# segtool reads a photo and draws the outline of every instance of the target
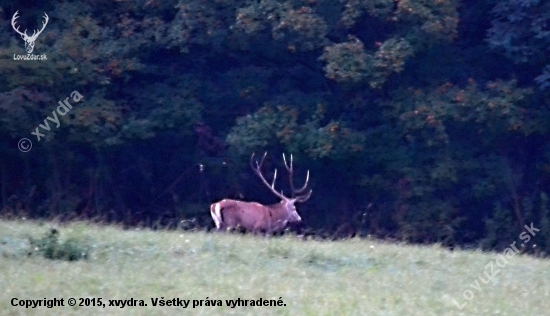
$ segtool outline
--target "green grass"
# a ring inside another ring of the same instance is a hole
[[[449,251],[437,246],[414,246],[361,239],[334,242],[304,241],[295,237],[269,238],[218,233],[130,230],[80,223],[61,226],[50,223],[43,225],[31,222],[0,221],[0,315],[155,315],[191,314],[198,315],[546,315],[550,309],[550,261],[519,255],[512,258],[488,284],[479,283],[481,292],[469,286],[480,276],[484,277],[485,266],[496,259],[496,254],[477,251]],[[40,238],[52,227],[59,229],[61,242],[70,238],[92,248],[88,260],[73,261],[51,260],[37,255],[29,256],[29,237]],[[136,299],[145,301],[148,307],[68,307],[67,300],[71,298],[102,298],[105,303],[110,299]],[[151,298],[208,299],[222,300],[223,307],[152,307]],[[28,309],[11,306],[11,299],[40,299],[65,298],[65,307]],[[287,306],[263,307],[226,307],[225,299],[279,299],[280,296]],[[451,300],[461,304],[466,301],[462,293],[469,288],[475,295],[461,311]]]

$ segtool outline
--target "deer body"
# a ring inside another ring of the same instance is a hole
[[[265,205],[255,202],[251,202],[229,199],[224,199],[211,205],[210,209],[211,215],[215,223],[217,230],[221,230],[234,229],[240,227],[248,231],[255,233],[263,231],[267,234],[282,231],[288,223],[301,221],[301,217],[298,213],[294,204],[297,202],[305,202],[310,196],[312,192],[311,190],[305,194],[294,197],[295,194],[299,194],[306,189],[309,178],[309,170],[304,186],[298,190],[294,189],[292,177],[293,172],[291,155],[290,166],[287,165],[285,156],[283,155],[286,167],[289,173],[290,185],[293,192],[293,197],[289,198],[278,192],[274,188],[277,172],[275,169],[274,178],[270,186],[261,173],[261,166],[266,156],[265,153],[260,163],[256,162],[256,168],[252,164],[254,153],[251,158],[251,164],[252,168],[266,186],[268,186],[273,193],[281,199],[279,203],[271,205]]]
[[[298,214],[294,206],[283,200],[279,203],[271,205],[263,205],[256,202],[247,202],[228,199],[225,199],[211,205],[211,214],[218,230],[241,227],[248,231],[256,233],[260,231],[264,231],[270,233],[282,231],[289,222],[300,222],[301,218]]]

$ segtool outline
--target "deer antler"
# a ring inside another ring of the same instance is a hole
[[[43,25],[41,29],[38,31],[39,30],[34,30],[32,36],[28,36],[26,33],[26,29],[23,33],[19,30],[19,25],[16,29],[16,19],[20,16],[16,16],[18,15],[18,11],[16,11],[16,12],[12,18],[11,24],[12,24],[13,29],[25,39],[35,40],[42,32],[45,28],[49,20],[49,16],[45,13]]]
[[[25,29],[25,33],[23,33],[19,31],[19,27],[16,28],[15,23],[15,22],[18,17],[18,12],[17,10],[13,17],[11,23],[12,26],[15,31],[22,36],[29,37],[26,35],[26,31]]]
[[[261,172],[261,168],[265,159],[267,155],[267,152],[265,152],[260,162],[253,160],[255,153],[252,154],[250,162],[251,166],[254,171],[260,178],[265,185],[268,186],[273,193],[280,198],[284,200],[288,200],[289,199],[282,194],[283,193],[278,193],[275,189],[274,187],[276,179],[277,173],[277,169],[275,169],[273,180],[271,184],[271,185],[268,183],[264,177]],[[256,166],[254,168],[253,161],[255,162]]]
[[[37,36],[44,30],[49,20],[48,14],[44,13],[44,17],[45,21],[41,23],[43,23],[43,25],[41,29],[36,35]],[[33,35],[34,37],[34,32]]]
[[[286,168],[289,174],[289,180],[293,198],[297,198],[295,199],[300,202],[305,202],[311,195],[313,190],[309,190],[309,192],[305,194],[301,195],[301,194],[307,187],[309,179],[309,170],[307,171],[306,180],[304,184],[301,188],[297,189],[295,189],[293,179],[293,158],[291,153],[290,158],[290,165],[287,164],[286,158],[284,152],[283,155],[283,160]]]
[[[307,172],[306,180],[303,186],[299,189],[295,189],[293,179],[293,162],[292,153],[290,156],[290,164],[287,164],[286,157],[283,152],[283,158],[285,166],[289,174],[290,187],[292,191],[292,198],[285,197],[282,193],[277,192],[274,187],[277,175],[277,169],[275,169],[273,180],[271,186],[265,179],[261,172],[261,168],[265,159],[267,155],[266,151],[260,161],[261,162],[255,161],[255,167],[253,163],[255,153],[252,154],[250,163],[253,170],[260,178],[266,186],[268,186],[273,193],[280,198],[286,200],[294,199],[298,202],[304,202],[309,199],[313,191],[311,190],[304,194],[300,194],[305,191],[307,187],[309,179],[309,169]]]

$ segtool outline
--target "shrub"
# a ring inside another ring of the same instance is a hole
[[[70,238],[61,243],[59,241],[59,231],[53,228],[41,238],[37,239],[30,237],[30,247],[29,256],[36,255],[40,255],[48,259],[56,260],[75,261],[82,259],[88,259],[90,248],[83,242],[75,238]]]

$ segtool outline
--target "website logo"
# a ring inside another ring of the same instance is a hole
[[[27,35],[27,29],[23,32],[19,31],[19,26],[16,27],[16,21],[18,17],[18,11],[16,11],[12,18],[11,24],[13,28],[17,33],[21,35],[21,36],[25,42],[25,48],[27,52],[27,55],[14,55],[14,60],[20,59],[29,60],[46,60],[46,54],[38,55],[33,55],[32,53],[34,49],[36,39],[42,32],[46,26],[49,20],[49,16],[45,13],[44,20],[41,30],[34,30],[31,36]]]

